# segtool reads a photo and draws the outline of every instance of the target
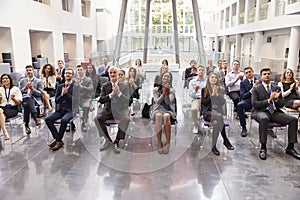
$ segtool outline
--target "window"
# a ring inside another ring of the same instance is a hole
[[[45,4],[50,5],[50,0],[33,0],[33,1]]]
[[[87,17],[91,16],[90,15],[90,1],[88,0],[81,0],[82,14],[82,16]]]
[[[73,0],[62,0],[62,9],[69,12],[72,12],[73,4]]]

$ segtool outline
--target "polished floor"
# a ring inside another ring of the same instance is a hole
[[[276,142],[284,143],[285,130],[279,130],[277,142],[269,136],[268,149],[268,157],[266,161],[259,160],[258,150],[255,146],[258,142],[257,124],[253,123],[252,131],[246,139],[241,137],[238,122],[232,115],[229,108],[230,130],[227,129],[231,141],[236,150],[228,151],[224,146],[220,137],[217,146],[221,152],[221,156],[216,156],[209,152],[208,144],[211,138],[206,136],[207,130],[202,128],[199,134],[192,134],[193,127],[189,111],[189,100],[186,91],[182,89],[182,81],[180,74],[174,73],[174,85],[176,92],[178,104],[178,128],[172,127],[172,136],[170,153],[166,155],[161,155],[157,153],[154,125],[149,121],[141,118],[141,112],[142,103],[136,102],[134,106],[136,114],[132,117],[128,132],[126,141],[121,143],[121,154],[115,154],[111,148],[100,153],[99,149],[99,138],[95,127],[91,120],[88,132],[84,133],[80,131],[80,123],[77,119],[75,133],[66,133],[64,140],[66,145],[55,153],[47,147],[48,135],[48,130],[44,123],[38,128],[32,127],[32,134],[24,137],[12,145],[1,137],[0,178],[0,200],[20,199],[24,200],[41,199],[66,199],[95,200],[124,199],[133,200],[196,199],[231,199],[236,200],[247,199],[275,199],[294,200],[300,198],[300,161],[284,154],[282,146]],[[146,81],[143,87],[141,102],[148,102],[151,95],[152,82]],[[23,129],[12,124],[11,137],[14,141],[24,134]],[[149,74],[146,80],[153,80],[154,74]],[[300,147],[297,143],[296,148],[300,152]],[[91,113],[91,119],[96,115]]]

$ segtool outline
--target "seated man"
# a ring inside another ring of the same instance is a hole
[[[260,72],[262,83],[257,86],[253,88],[252,93],[251,101],[254,108],[253,117],[259,124],[259,140],[261,144],[261,149],[259,153],[259,157],[264,161],[267,157],[267,151],[266,147],[267,141],[267,134],[268,124],[270,121],[279,123],[283,125],[288,125],[288,145],[286,149],[286,153],[292,156],[297,159],[300,159],[300,156],[294,148],[294,143],[297,143],[297,118],[291,116],[284,113],[280,110],[284,105],[283,99],[281,94],[280,87],[274,84],[271,84],[271,78],[272,76],[270,68],[263,68]]]
[[[109,146],[109,142],[112,142],[112,139],[110,137],[106,128],[105,121],[109,119],[114,119],[120,121],[117,135],[116,140],[112,143],[114,143],[114,149],[116,153],[120,153],[119,144],[119,140],[125,138],[125,134],[128,127],[130,121],[128,108],[129,100],[129,87],[124,83],[117,81],[117,67],[110,67],[109,71],[110,81],[103,84],[100,96],[99,102],[105,105],[99,107],[97,115],[94,120],[96,125],[99,132],[99,137],[103,136],[105,139],[105,143],[100,147],[100,151],[104,150]]]
[[[60,84],[57,89],[55,97],[56,108],[55,112],[46,118],[45,121],[49,129],[50,130],[55,141],[48,146],[54,151],[60,149],[64,144],[62,140],[67,127],[67,125],[70,121],[76,114],[78,110],[78,106],[80,94],[80,87],[73,80],[74,72],[72,68],[67,68],[65,72],[65,83]],[[61,119],[61,124],[58,132],[54,124],[57,119]]]
[[[24,109],[24,114],[23,118],[25,123],[25,128],[26,134],[30,134],[31,130],[29,126],[30,117],[30,113],[33,118],[35,122],[36,126],[38,126],[42,123],[37,119],[38,115],[36,105],[42,105],[43,84],[41,80],[35,77],[34,76],[34,69],[31,65],[27,65],[26,68],[26,78],[21,79],[20,84],[19,86],[23,96],[22,104]]]
[[[253,87],[258,85],[261,81],[258,78],[254,77],[254,72],[252,68],[250,67],[245,67],[244,69],[244,73],[246,77],[240,84],[240,89],[241,101],[238,103],[237,108],[237,113],[239,117],[240,123],[240,124],[242,128],[241,136],[243,137],[247,137],[246,120],[245,111],[250,110],[251,110],[252,106],[251,101],[251,95],[252,89]]]
[[[206,84],[205,82],[204,73],[205,75],[205,70],[204,66],[200,65],[198,67],[198,76],[194,79],[190,81],[189,86],[189,94],[192,99],[191,108],[192,119],[194,123],[193,133],[196,134],[198,133],[199,123],[198,115],[198,111],[200,111],[201,103],[201,94],[202,88],[204,88]]]

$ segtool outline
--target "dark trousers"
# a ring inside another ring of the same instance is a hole
[[[101,113],[101,112],[96,116],[94,120],[97,128],[99,132],[99,137],[104,136],[106,140],[112,141],[108,133],[105,123],[106,120],[111,119],[119,120],[120,122],[118,125],[118,131],[116,139],[123,139],[125,138],[125,134],[127,130],[130,120],[129,116],[127,111],[116,114],[111,114]]]
[[[298,122],[297,118],[286,114],[281,112],[276,111],[272,114],[268,111],[261,111],[263,112],[259,112],[255,113],[254,118],[259,124],[259,137],[260,143],[266,144],[267,142],[267,137],[268,123],[270,122],[274,122],[279,123],[283,125],[288,125],[288,142],[291,143],[297,143],[297,130]]]
[[[252,106],[250,101],[241,100],[237,105],[237,113],[239,117],[241,127],[244,128],[246,128],[246,122],[245,115],[245,111],[249,110],[253,107]]]
[[[224,122],[222,114],[221,114],[217,112],[206,112],[204,115],[204,119],[207,121],[211,121],[209,122],[213,123],[213,127],[212,142],[212,147],[216,145],[219,134],[220,131],[223,138],[225,140],[223,141],[228,140],[228,139],[226,135],[225,129]]]
[[[45,119],[45,121],[48,127],[52,134],[53,138],[57,141],[62,141],[62,139],[66,130],[67,125],[74,116],[73,113],[66,110],[61,110],[53,113]],[[54,124],[54,123],[57,119],[61,119],[61,124],[59,130],[58,132]]]
[[[31,97],[25,97],[27,98],[23,98],[22,105],[23,105],[24,113],[23,119],[25,123],[26,126],[28,126],[30,119],[30,113],[35,120],[37,117],[37,110],[35,106],[35,100]]]
[[[231,91],[233,92],[229,92],[228,97],[229,95],[230,99],[232,99],[234,103],[234,108],[236,109],[234,109],[236,112],[237,104],[239,103],[240,97],[240,91]]]

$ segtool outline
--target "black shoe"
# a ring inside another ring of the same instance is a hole
[[[286,149],[286,154],[293,156],[295,158],[300,160],[300,154],[294,149]]]
[[[220,152],[216,147],[215,145],[212,149],[212,151],[214,154],[219,156],[220,154]]]
[[[260,159],[265,160],[267,159],[267,150],[265,149],[261,149],[259,153],[259,155]]]
[[[118,154],[120,153],[120,152],[119,144],[118,143],[114,143],[114,152]]]
[[[241,134],[242,137],[246,137],[247,135],[247,129],[243,128]]]
[[[234,148],[231,144],[229,140],[225,140],[223,143],[225,147],[229,150],[234,150]]]

